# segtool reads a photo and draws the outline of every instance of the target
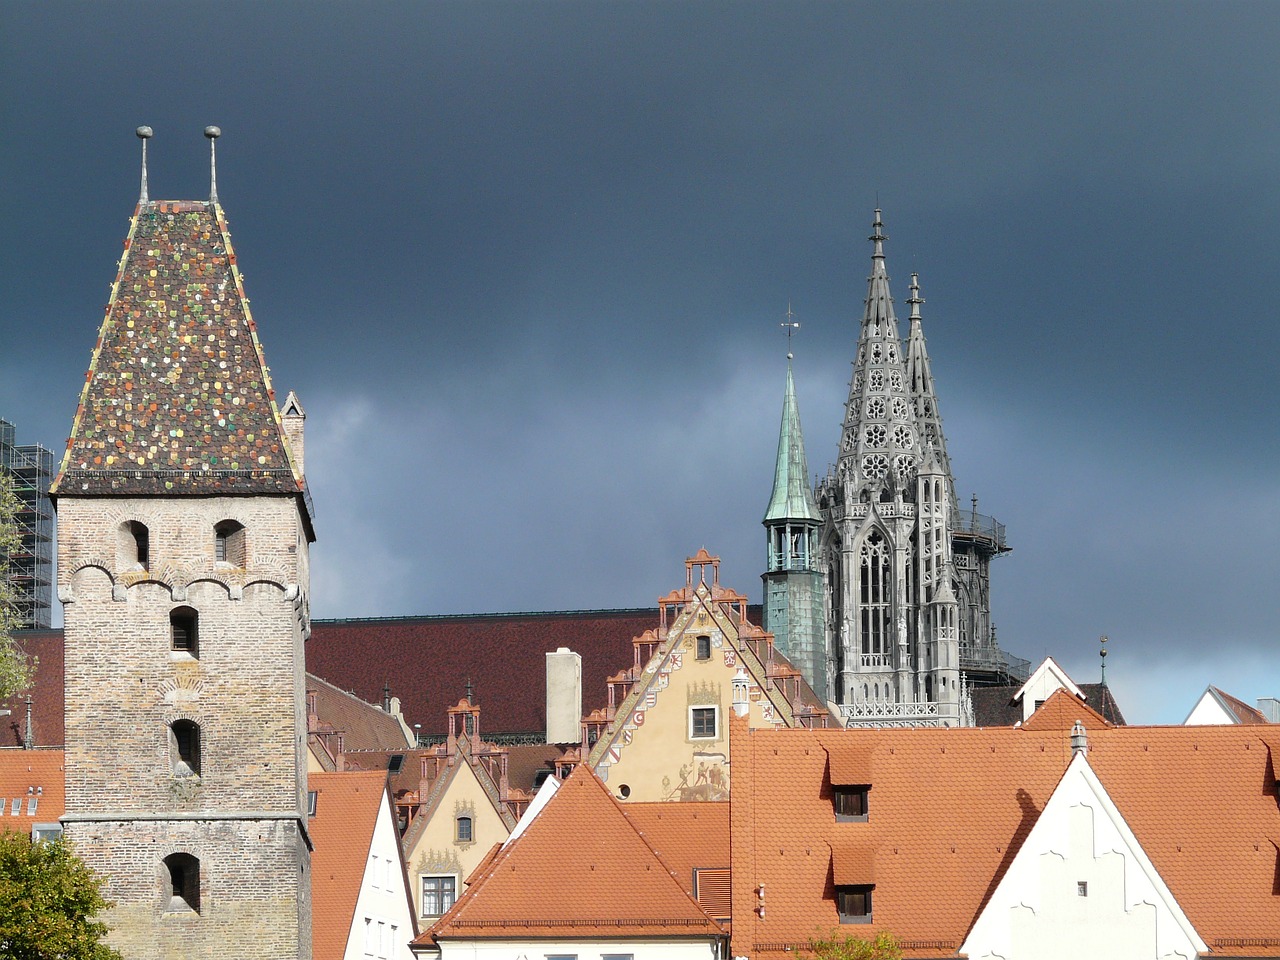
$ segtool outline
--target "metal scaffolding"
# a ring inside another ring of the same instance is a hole
[[[7,558],[10,576],[17,590],[17,613],[20,628],[49,628],[51,624],[54,563],[54,512],[48,494],[54,471],[53,452],[39,444],[17,445],[15,425],[0,418],[0,467],[13,478],[15,492],[20,502],[16,518],[21,537],[19,550]]]

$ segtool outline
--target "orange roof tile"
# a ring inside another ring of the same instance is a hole
[[[380,807],[386,792],[385,772],[311,773],[308,778],[309,789],[317,792],[316,813],[308,823],[314,847],[312,858],[312,935],[314,960],[340,960],[344,956],[365,871]]]
[[[1087,730],[1097,730],[1110,725],[1100,714],[1077,697],[1063,689],[1057,689],[1022,725],[1025,729],[1039,731],[1069,731],[1077,721],[1083,723]]]
[[[838,924],[833,884],[850,862],[873,872],[874,901],[874,927],[893,931],[910,957],[952,957],[1052,794],[1071,758],[1069,730],[1024,728],[884,730],[746,730],[736,721],[732,726],[735,788],[730,802],[733,837],[733,955],[765,956],[799,946]],[[1220,954],[1244,937],[1254,955],[1280,956],[1280,917],[1272,894],[1280,866],[1280,819],[1271,754],[1280,744],[1255,727],[1103,727],[1088,728],[1090,764],[1197,931]],[[867,822],[835,822],[827,765],[828,750],[840,751],[847,744],[871,747]]]
[[[691,895],[696,895],[693,871],[728,867],[730,862],[729,835],[729,806],[727,802],[636,802],[622,805],[622,810],[640,834]]]
[[[29,835],[35,823],[57,823],[64,812],[65,796],[64,752],[60,750],[7,750],[0,750],[0,832],[21,832]]]
[[[454,908],[420,938],[419,943],[452,938],[508,938],[517,930],[520,937],[720,937],[725,931],[702,910],[635,829],[616,800],[586,766],[579,766],[524,832],[480,872]]]

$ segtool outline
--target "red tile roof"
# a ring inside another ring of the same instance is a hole
[[[729,804],[725,802],[636,802],[622,805],[622,810],[638,831],[690,894],[696,896],[695,871],[729,867],[730,859],[729,838]]]
[[[584,764],[565,780],[539,816],[480,873],[454,907],[420,939],[420,943],[459,937],[466,939],[524,937],[591,938],[718,937],[724,932],[700,907],[642,837],[605,787]]]
[[[64,746],[64,712],[63,708],[64,662],[63,634],[61,630],[33,630],[15,632],[15,640],[24,652],[38,660],[33,689],[15,695],[7,700],[0,700],[0,708],[11,710],[9,716],[0,717],[0,747],[23,746],[26,729],[26,695],[32,697],[32,743],[37,747]]]
[[[360,891],[368,863],[374,830],[385,793],[385,775],[377,772],[345,772],[341,773],[311,773],[308,777],[309,789],[317,792],[316,815],[309,820],[309,830],[314,846],[312,857],[312,923],[313,955],[316,960],[340,960],[344,956]]]
[[[486,614],[362,620],[314,621],[307,647],[307,670],[365,699],[378,702],[387,681],[401,700],[403,712],[410,725],[421,723],[423,735],[443,735],[446,731],[445,707],[465,694],[469,680],[474,686],[474,699],[484,706],[485,736],[519,733],[540,734],[545,731],[545,654],[565,645],[582,656],[583,698],[587,705],[606,702],[606,677],[633,661],[632,638],[657,626],[658,614],[656,608],[542,613]]]
[[[1058,689],[1022,724],[1024,729],[1039,731],[1070,731],[1077,721],[1081,722],[1087,730],[1096,730],[1110,725],[1100,714],[1078,698],[1064,689]]]
[[[1072,755],[1068,730],[1018,728],[889,730],[745,730],[733,723],[734,790],[731,800],[733,843],[733,954],[760,957],[783,953],[838,925],[834,896],[835,878],[874,885],[874,929],[888,929],[902,940],[906,957],[952,957],[1064,773]],[[1280,741],[1255,727],[1099,727],[1088,729],[1089,762],[1193,925],[1214,949],[1229,956],[1232,940],[1251,938],[1255,955],[1280,956],[1280,913],[1274,906],[1280,827],[1272,753]],[[860,782],[870,784],[867,822],[835,822],[827,757],[850,743],[871,747]]]
[[[35,823],[57,823],[65,810],[65,792],[64,754],[62,750],[9,750],[0,750],[0,831],[30,833]]]
[[[1218,688],[1211,685],[1209,689],[1219,702],[1222,707],[1235,718],[1235,722],[1242,724],[1266,724],[1270,722],[1259,710]]]
[[[216,201],[141,201],[134,215],[78,407],[66,453],[52,493],[70,495],[257,493],[301,493],[302,483],[289,454],[263,354],[242,285],[224,214]]]

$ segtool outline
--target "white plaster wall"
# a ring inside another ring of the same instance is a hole
[[[680,940],[483,940],[448,940],[441,943],[441,960],[541,960],[550,955],[573,956],[580,960],[600,960],[606,955],[631,955],[634,960],[717,960],[717,943],[710,938],[692,939]]]
[[[408,944],[415,936],[398,839],[388,800],[383,797],[366,862],[365,871],[343,960],[367,960],[370,956],[390,960],[414,960]],[[397,929],[389,950],[382,951],[375,941],[372,953],[366,951],[366,924],[376,928],[379,921]]]
[[[1226,725],[1236,723],[1235,717],[1227,713],[1209,691],[1206,691],[1194,707],[1184,722],[1184,725]]]
[[[1021,703],[1023,721],[1027,720],[1035,711],[1037,703],[1045,701],[1055,692],[1060,689],[1065,689],[1072,693],[1070,682],[1050,658],[1040,665],[1028,679]]]
[[[1165,960],[1194,958],[1204,946],[1086,764],[1076,758],[960,949],[974,960]],[[1079,894],[1078,883],[1087,883],[1087,897]]]

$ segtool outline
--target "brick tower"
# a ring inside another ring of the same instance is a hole
[[[147,196],[144,126],[142,187],[54,491],[59,517],[59,597],[64,605],[66,657],[66,834],[89,865],[108,880],[110,942],[128,958],[310,958],[310,857],[306,813],[304,642],[309,632],[309,545],[314,539],[301,461],[288,442],[302,422],[282,424],[215,186],[208,201],[151,201]]]

